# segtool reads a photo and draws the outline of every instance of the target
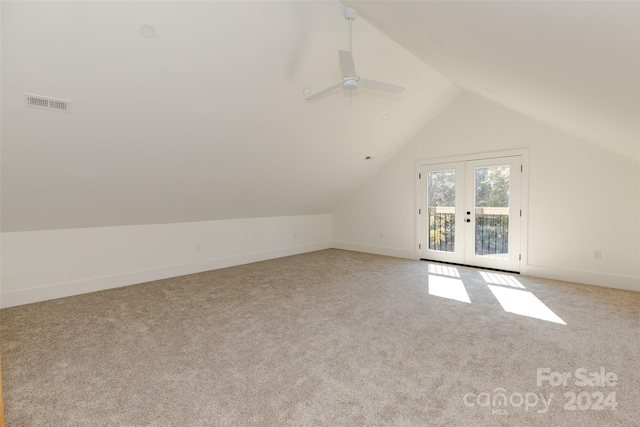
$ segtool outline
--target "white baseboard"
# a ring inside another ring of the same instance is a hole
[[[333,247],[332,242],[319,243],[279,249],[271,251],[247,254],[217,259],[208,260],[203,262],[174,266],[151,270],[135,272],[103,277],[92,278],[74,282],[57,284],[41,287],[3,293],[0,298],[1,304],[0,308],[4,308],[76,295],[126,286],[202,272],[273,259],[331,248]]]
[[[526,265],[521,272],[521,274],[530,276],[570,282],[640,292],[640,278],[628,276],[615,275],[546,267],[531,265]],[[365,245],[343,242],[334,242],[334,248],[395,257],[411,259],[418,259],[412,251],[392,248]]]
[[[74,282],[56,284],[47,286],[3,293],[0,298],[0,308],[4,308],[98,291],[202,272],[311,252],[332,248],[417,260],[416,254],[409,250],[341,242],[325,242],[321,243],[285,248],[269,251],[209,260],[202,262],[110,276],[93,278]],[[525,275],[550,279],[640,292],[640,279],[636,277],[613,275],[530,265],[526,265],[521,274]]]
[[[334,242],[333,248],[374,254],[407,259],[417,260],[416,254],[410,250],[399,249],[384,247],[365,245],[343,242]]]
[[[640,292],[640,278],[636,277],[597,273],[577,270],[573,270],[531,265],[526,265],[521,274],[530,276],[550,279],[583,284]]]

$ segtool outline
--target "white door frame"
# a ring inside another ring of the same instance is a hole
[[[420,212],[422,206],[420,171],[423,166],[488,159],[493,159],[503,157],[521,156],[522,160],[521,189],[521,205],[522,213],[520,231],[520,241],[519,248],[515,248],[521,256],[520,265],[520,272],[527,265],[528,255],[528,214],[529,208],[528,204],[529,196],[528,192],[529,186],[529,148],[518,149],[493,152],[487,152],[458,156],[428,159],[416,160],[414,165],[415,187],[414,232],[414,249],[415,259],[420,259]]]

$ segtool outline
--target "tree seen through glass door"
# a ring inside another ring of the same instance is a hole
[[[427,180],[429,235],[429,249],[442,251],[455,252],[455,183],[456,181],[455,170],[447,170],[445,171],[439,171],[429,172]]]

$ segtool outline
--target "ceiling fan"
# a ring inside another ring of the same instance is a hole
[[[344,17],[349,23],[349,50],[339,50],[338,52],[343,75],[343,81],[337,84],[309,96],[304,99],[307,101],[313,101],[323,96],[340,88],[348,90],[351,98],[352,91],[361,87],[391,93],[399,94],[403,92],[405,88],[391,84],[368,79],[361,78],[356,72],[352,52],[352,24],[357,16],[357,12],[351,8],[345,8],[344,13]]]

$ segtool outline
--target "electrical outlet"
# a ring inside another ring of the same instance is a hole
[[[602,251],[600,250],[594,250],[593,255],[593,259],[602,259]]]

